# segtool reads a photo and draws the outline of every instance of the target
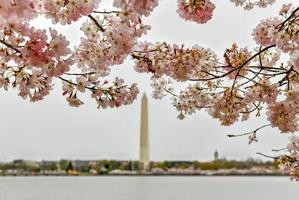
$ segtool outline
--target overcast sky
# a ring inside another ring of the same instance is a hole
[[[139,159],[139,140],[141,96],[145,91],[149,96],[151,92],[150,83],[150,75],[140,74],[134,71],[132,62],[129,58],[122,66],[114,67],[111,77],[123,77],[129,84],[138,80],[140,92],[135,104],[116,109],[97,110],[95,102],[89,99],[89,93],[85,93],[85,104],[79,108],[70,108],[61,93],[59,80],[53,92],[43,101],[36,103],[31,103],[22,99],[13,91],[6,92],[1,89],[0,104],[1,115],[0,126],[0,161],[8,161],[18,158],[36,160],[46,159],[55,160],[63,158],[72,159]],[[281,135],[277,129],[269,128],[264,129],[258,138],[260,142],[248,145],[247,137],[241,138],[228,139],[225,134],[247,132],[267,123],[265,117],[250,120],[245,123],[238,123],[233,126],[227,127],[221,126],[217,120],[211,118],[207,113],[203,111],[188,117],[182,121],[177,119],[177,112],[168,99],[156,100],[149,98],[149,105],[150,153],[151,160],[209,160],[213,158],[213,151],[218,150],[221,157],[232,159],[245,159],[249,157],[257,157],[256,152],[263,152],[272,155],[271,148],[282,148],[287,142],[288,135]],[[155,41],[164,41],[191,46],[195,44],[213,49],[220,57],[224,50],[236,41],[240,46],[254,47],[254,43],[251,36],[252,30],[260,20],[277,14],[281,5],[290,2],[299,4],[297,0],[281,0],[277,3],[265,9],[258,9],[248,12],[236,7],[228,0],[214,0],[216,7],[213,19],[204,25],[183,21],[176,13],[176,0],[162,0],[150,17],[146,18],[144,22],[152,25],[152,30],[140,40]],[[80,36],[79,23],[71,26],[59,28],[64,35],[71,35],[72,44],[78,44]],[[104,0],[99,10],[103,10],[112,1]],[[35,23],[41,27],[50,20],[39,20]]]

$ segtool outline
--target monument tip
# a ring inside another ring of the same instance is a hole
[[[147,96],[145,92],[144,92],[142,96],[142,98],[147,98]]]

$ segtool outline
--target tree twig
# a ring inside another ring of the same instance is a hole
[[[101,31],[101,32],[105,32],[105,30],[99,23],[96,18],[94,18],[90,13],[88,16],[95,24]]]
[[[264,157],[274,159],[278,159],[280,157],[275,157],[263,154],[263,153],[258,152],[255,154],[260,155]]]
[[[270,126],[271,126],[271,124],[267,124],[267,125],[262,126],[258,128],[253,131],[241,134],[235,134],[237,135],[229,134],[226,136],[230,138],[233,137],[239,137],[252,134],[253,133],[258,133],[256,132],[263,128]]]

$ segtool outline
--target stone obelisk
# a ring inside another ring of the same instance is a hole
[[[145,172],[149,170],[149,165],[150,161],[149,160],[149,140],[148,121],[148,102],[146,94],[144,93],[142,97],[141,113],[141,117],[140,136],[140,172]]]

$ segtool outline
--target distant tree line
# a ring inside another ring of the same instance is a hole
[[[0,163],[0,172],[4,173],[5,172],[11,170],[32,173],[53,172],[58,171],[67,173],[69,170],[73,170],[79,173],[83,174],[87,174],[91,172],[104,175],[114,170],[127,171],[139,171],[139,161],[124,161],[110,160],[88,161],[74,160],[76,161],[67,160],[63,159],[59,161],[48,161],[34,162],[30,161],[16,160],[12,162],[6,163]],[[244,161],[231,160],[221,159],[206,162],[194,161],[173,161],[151,162],[150,165],[150,169],[160,169],[166,171],[173,168],[178,169],[208,170],[231,169],[250,169],[254,167],[266,168],[271,169],[278,169],[278,164],[274,161],[265,161],[253,159],[248,159]]]

